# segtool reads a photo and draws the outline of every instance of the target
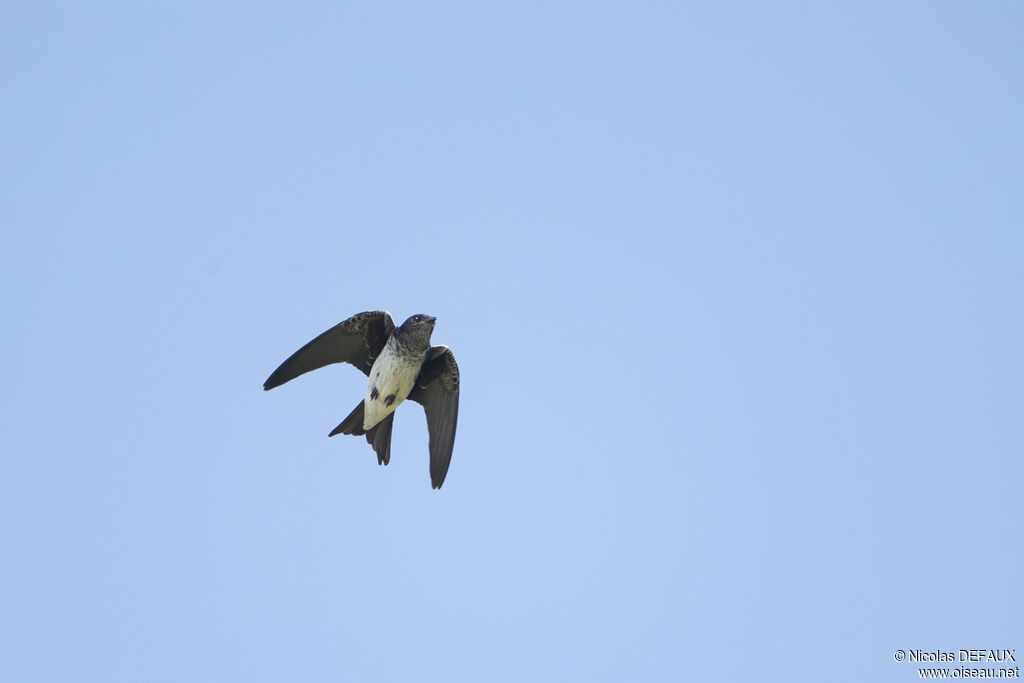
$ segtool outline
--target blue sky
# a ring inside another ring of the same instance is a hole
[[[147,681],[916,680],[915,666],[892,661],[895,649],[1024,648],[1021,548],[1024,250],[1021,7],[1013,3],[708,4],[658,3],[440,3],[5,5],[0,11],[0,202],[5,374],[0,404],[0,676],[5,680]],[[458,440],[444,489],[430,490],[424,413],[415,403],[398,408],[390,467],[380,468],[365,441],[327,435],[365,391],[365,377],[349,366],[331,366],[265,394],[261,381],[302,343],[351,314],[375,308],[439,316],[433,339],[454,349],[463,378]]]

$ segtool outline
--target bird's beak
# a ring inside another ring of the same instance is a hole
[[[431,324],[434,324],[436,321],[436,317],[430,316],[427,317],[427,322]]]

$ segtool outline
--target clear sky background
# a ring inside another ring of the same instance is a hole
[[[1024,235],[1024,6],[1015,2],[801,3],[392,3],[267,4],[6,3],[0,11],[0,245],[4,374],[0,404],[0,678],[6,681],[913,681],[917,667],[892,661],[896,649],[1016,648],[1024,660],[1024,595],[1021,587]],[[461,414],[451,469],[442,491],[430,490],[425,417],[416,403],[398,408],[391,465],[382,469],[364,439],[326,436],[366,392],[365,377],[351,366],[332,366],[265,393],[260,384],[298,346],[351,314],[374,308],[438,316],[434,339],[453,348],[462,372]]]

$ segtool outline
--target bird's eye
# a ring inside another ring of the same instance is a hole
[[[417,315],[415,316],[414,317],[414,321],[417,322],[421,322],[423,316]]]

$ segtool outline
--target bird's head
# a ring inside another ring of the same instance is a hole
[[[402,324],[398,330],[402,338],[409,341],[414,345],[423,349],[429,348],[430,344],[430,339],[437,318],[423,314],[417,314],[410,317]]]

